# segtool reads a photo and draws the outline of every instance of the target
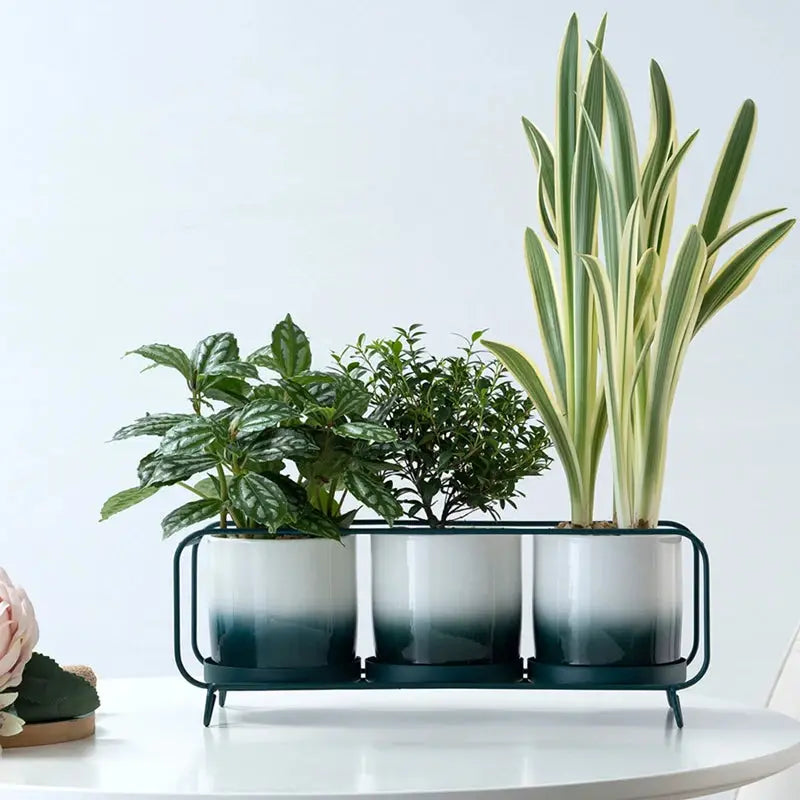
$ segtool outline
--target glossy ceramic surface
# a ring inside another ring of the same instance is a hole
[[[674,536],[589,537],[588,536],[536,536],[534,551],[534,636],[537,661],[555,664],[641,666],[673,663],[680,658],[683,607],[681,538]]]
[[[253,540],[209,537],[203,546],[208,571],[210,643],[212,659],[222,665],[237,667],[312,667],[351,663],[355,656],[356,618],[356,549],[353,537],[346,537],[343,544],[323,539]]]
[[[178,678],[100,681],[96,739],[62,745],[3,752],[0,762],[0,796],[5,800],[164,800],[199,798],[203,800],[292,800],[316,798],[400,800],[414,798],[457,800],[638,800],[698,797],[761,779],[800,760],[800,723],[772,711],[745,709],[687,694],[685,710],[689,727],[680,733],[668,724],[662,697],[647,693],[452,691],[432,692],[299,692],[229,695],[226,708],[219,711],[210,730],[198,724],[198,691]]]
[[[421,533],[421,534],[372,535],[372,578],[373,618],[377,660],[394,664],[480,664],[518,662],[521,630],[521,545],[519,536],[498,534],[472,535]]]

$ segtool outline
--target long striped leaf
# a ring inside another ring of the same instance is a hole
[[[555,207],[556,203],[555,190],[555,175],[554,158],[550,144],[542,132],[532,123],[523,116],[522,123],[538,172],[538,185],[539,209],[543,224],[553,244],[557,246],[557,235],[555,229]]]
[[[566,364],[562,334],[562,323],[555,286],[555,280],[551,264],[541,243],[534,231],[528,228],[525,234],[525,251],[529,277],[531,283],[540,331],[550,371],[556,390],[556,395],[560,405],[565,406],[567,389],[566,376]]]
[[[705,243],[697,227],[691,225],[680,248],[657,314],[657,323],[651,351],[652,367],[648,389],[647,417],[644,427],[645,438],[643,449],[642,499],[637,504],[637,511],[648,522],[657,511],[662,489],[669,416],[675,387],[685,351],[685,342],[695,323],[699,306],[698,299],[705,288],[709,272]]]
[[[581,259],[591,282],[598,313],[599,341],[601,354],[605,368],[604,377],[609,429],[611,434],[614,481],[614,498],[619,527],[631,527],[632,500],[626,475],[627,436],[624,391],[622,355],[618,346],[618,319],[614,289],[601,263],[594,256],[582,255]]]
[[[607,60],[603,59],[606,89],[606,104],[608,115],[608,130],[611,148],[613,171],[620,212],[626,215],[638,193],[639,187],[639,169],[636,139],[630,108],[623,88],[619,79]]]
[[[577,453],[565,419],[565,413],[548,389],[538,368],[519,350],[511,346],[483,339],[483,343],[505,366],[530,396],[553,441],[566,474],[574,509],[576,499],[582,498],[584,494],[583,482]],[[592,523],[591,519],[572,519],[573,523],[584,525]],[[587,512],[591,516],[591,508]]]
[[[660,274],[657,268],[659,260],[655,248],[650,248],[643,253],[637,268],[635,295],[634,330],[637,335],[644,321],[645,312],[650,306]]]
[[[603,158],[600,142],[590,122],[588,115],[584,112],[584,128],[587,132],[591,149],[592,161],[598,189],[601,214],[605,260],[611,281],[612,288],[616,291],[618,278],[619,250],[622,231],[621,217],[613,180]]]
[[[758,269],[765,258],[789,232],[796,222],[792,219],[783,222],[767,231],[734,254],[720,269],[711,281],[704,295],[700,311],[694,331],[696,333],[715,313],[745,290],[753,280]]]
[[[574,244],[576,253],[595,253],[597,249],[598,190],[593,167],[592,145],[587,127],[598,137],[602,136],[604,112],[604,77],[600,52],[596,51],[591,60],[583,90],[581,112],[575,156],[572,187],[572,211],[574,215]],[[594,312],[591,289],[585,271],[579,267],[575,270],[571,313],[574,321],[574,339],[572,365],[575,398],[571,424],[582,462],[589,457],[590,439],[588,435],[591,422],[592,398],[597,382],[597,353]]]
[[[673,140],[675,127],[673,107],[669,90],[663,72],[657,62],[651,60],[650,69],[652,104],[652,116],[650,145],[642,172],[641,189],[641,198],[645,208],[648,206],[657,182],[667,160],[670,144]]]
[[[573,14],[569,21],[560,52],[557,72],[556,105],[555,173],[557,237],[559,243],[564,309],[571,308],[574,292],[575,253],[573,233],[572,198],[572,180],[573,164],[577,140],[579,91],[579,48],[580,42],[577,16]],[[565,350],[571,354],[574,350],[574,321],[571,314],[565,314]],[[567,398],[566,411],[570,417],[575,403],[575,397],[572,370],[567,368]]]
[[[728,228],[707,245],[708,257],[714,254],[729,241],[743,231],[755,224],[763,220],[782,212],[786,211],[786,207],[782,207],[761,212],[745,219]]]
[[[595,36],[594,45],[598,50],[602,50],[604,42],[607,23],[607,13],[604,13]]]
[[[696,129],[687,139],[674,154],[669,157],[656,183],[645,215],[648,222],[646,241],[648,247],[658,247],[659,239],[663,217],[669,197],[673,193],[679,166],[700,131]]]
[[[711,242],[716,239],[727,224],[744,175],[747,159],[754,139],[757,122],[756,106],[752,100],[748,99],[742,105],[734,121],[716,166],[705,201],[698,225],[701,233],[706,242]]]

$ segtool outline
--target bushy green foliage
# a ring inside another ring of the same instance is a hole
[[[417,323],[408,329],[394,328],[395,337],[367,342],[364,335],[335,358],[345,376],[366,386],[372,405],[370,418],[395,430],[400,440],[383,446],[387,477],[400,481],[399,495],[408,515],[439,528],[479,510],[499,518],[499,512],[523,494],[518,485],[523,478],[541,474],[550,464],[548,435],[535,419],[533,402],[510,382],[501,363],[477,348],[482,330],[465,338],[457,354],[440,358],[430,354],[423,343],[424,332]]]

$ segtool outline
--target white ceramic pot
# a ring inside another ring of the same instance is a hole
[[[372,535],[372,587],[373,619],[377,661],[389,664],[467,664],[512,663],[519,659],[521,616],[521,551],[519,535],[493,534],[462,535],[429,533]]]
[[[592,536],[568,535],[537,535],[534,550],[534,635],[537,661],[554,664],[599,665],[650,665],[674,662],[681,657],[682,593],[681,537],[672,535],[656,536]]]
[[[208,537],[205,545],[208,580],[210,635],[213,661],[226,666],[259,668],[280,667],[317,667],[352,663],[355,657],[356,617],[356,551],[354,537],[350,536],[339,542],[322,539],[246,539]]]

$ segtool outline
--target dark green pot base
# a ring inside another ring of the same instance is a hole
[[[580,689],[592,689],[622,687],[646,686],[658,687],[681,684],[687,679],[687,662],[684,658],[668,664],[637,666],[594,666],[554,664],[539,662],[531,657],[528,661],[528,678],[537,688]]]
[[[394,664],[381,662],[374,658],[366,658],[366,681],[373,683],[385,683],[394,685],[421,686],[432,688],[457,684],[471,685],[482,684],[514,683],[523,680],[523,662],[522,658],[504,663],[482,664],[451,664],[447,665],[437,664]]]

